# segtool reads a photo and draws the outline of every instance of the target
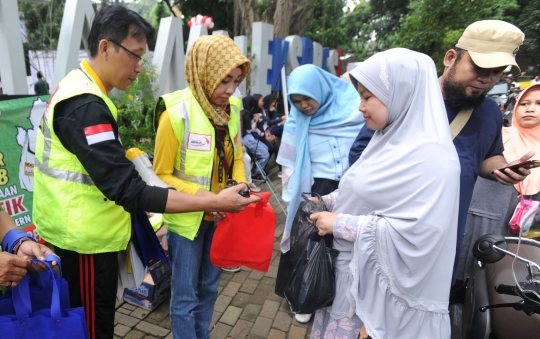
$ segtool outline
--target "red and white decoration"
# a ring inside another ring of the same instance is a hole
[[[114,140],[115,138],[114,132],[111,124],[99,124],[84,128],[85,133],[88,145],[92,145],[101,142],[109,140]]]
[[[203,16],[199,14],[191,19],[187,24],[191,29],[192,26],[199,25],[205,25],[208,29],[212,29],[214,26],[213,18],[208,16]]]

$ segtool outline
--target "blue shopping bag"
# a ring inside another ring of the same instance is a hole
[[[144,211],[140,211],[135,214],[135,221],[133,225],[133,232],[131,241],[144,266],[146,268],[151,260],[159,260],[170,266],[170,262],[163,249],[151,225],[148,217]]]
[[[29,282],[29,290],[31,302],[31,307],[32,311],[37,311],[42,309],[51,307],[52,289],[52,280],[55,279],[58,285],[61,298],[61,303],[63,308],[69,308],[70,304],[70,300],[68,284],[66,280],[62,278],[60,258],[56,255],[46,254],[45,257],[48,262],[56,261],[60,269],[60,276],[56,278],[56,275],[52,276],[49,271],[37,272],[28,272]],[[11,289],[6,294],[0,297],[0,315],[10,315],[15,314],[15,310],[13,306]]]
[[[12,288],[12,300],[15,314],[0,316],[0,333],[2,338],[23,339],[31,338],[48,339],[64,338],[81,339],[88,339],[88,331],[86,325],[85,315],[83,307],[70,309],[62,306],[59,287],[55,272],[49,263],[45,261],[40,261],[48,267],[47,271],[51,278],[52,290],[52,294],[49,308],[45,308],[38,311],[32,311],[32,298],[29,286],[29,276],[27,275],[22,279],[17,287]],[[33,262],[39,262],[34,259]]]

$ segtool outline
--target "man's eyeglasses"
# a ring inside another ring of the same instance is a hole
[[[106,39],[109,41],[115,44],[123,49],[131,55],[135,57],[140,65],[141,63],[142,65],[142,56],[138,55],[135,53],[131,51],[119,43],[112,39]]]

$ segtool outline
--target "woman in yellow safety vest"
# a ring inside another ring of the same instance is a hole
[[[240,100],[231,95],[249,72],[250,62],[238,49],[233,41],[224,35],[201,36],[188,51],[185,66],[186,88],[160,97],[155,110],[155,124],[157,129],[154,164],[154,171],[163,181],[182,192],[195,195],[217,193],[226,187],[228,181],[232,179],[239,183],[247,181],[242,156],[239,131],[239,118]],[[168,228],[167,238],[172,269],[171,325],[174,338],[209,338],[208,329],[211,321],[221,270],[210,262],[210,248],[214,232],[214,214],[201,212],[164,215],[163,219]]]

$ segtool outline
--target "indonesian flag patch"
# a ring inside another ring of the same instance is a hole
[[[88,145],[92,145],[101,142],[109,140],[114,140],[115,138],[114,132],[111,124],[100,124],[91,126],[84,128],[85,133]]]

